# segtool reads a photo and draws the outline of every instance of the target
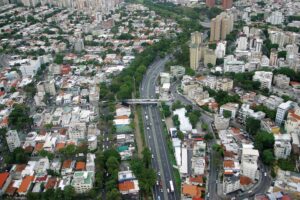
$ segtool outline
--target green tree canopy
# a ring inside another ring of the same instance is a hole
[[[15,129],[19,131],[22,130],[27,129],[31,127],[33,123],[33,119],[30,116],[30,108],[23,104],[15,104],[13,107],[13,109],[9,116],[9,126],[13,129]]]
[[[273,149],[275,139],[274,138],[273,134],[269,133],[265,131],[259,131],[256,135],[254,140],[254,144],[255,148],[259,150],[261,152],[266,149]]]
[[[260,121],[251,117],[247,117],[246,122],[246,131],[252,135],[255,135],[260,128]]]

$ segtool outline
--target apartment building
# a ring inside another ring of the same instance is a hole
[[[253,77],[253,81],[257,81],[261,83],[261,88],[266,88],[270,90],[271,89],[273,74],[272,72],[260,71],[256,71]]]
[[[278,159],[286,159],[290,156],[292,148],[291,142],[291,138],[290,134],[278,134],[280,135],[275,135],[274,154],[277,160]]]
[[[77,193],[83,193],[87,192],[91,189],[92,189],[94,181],[94,172],[90,171],[76,171],[73,176],[73,178],[71,184],[74,188]]]
[[[273,84],[277,87],[282,89],[286,89],[289,88],[290,78],[288,76],[281,74],[276,75],[274,77]]]
[[[233,14],[232,14],[228,12],[223,12],[211,20],[210,25],[210,41],[214,41],[225,40],[228,33],[229,34],[233,29],[233,25],[234,19]],[[226,0],[226,2],[229,1],[231,0]]]
[[[252,145],[246,145],[244,144],[242,149],[241,166],[241,170],[243,175],[248,177],[254,180],[257,178],[258,169],[258,165],[257,163],[259,155],[258,149],[257,151],[255,148],[254,150]]]
[[[21,146],[21,142],[17,131],[15,130],[9,130],[6,134],[6,138],[7,144],[9,148],[10,152],[13,152],[16,148]]]
[[[236,116],[238,112],[239,108],[239,104],[235,103],[229,103],[222,105],[220,108],[220,115],[224,116],[222,115],[224,115],[224,111],[229,111],[231,114],[231,119],[234,119]]]
[[[287,102],[282,103],[278,106],[276,114],[276,118],[275,121],[277,125],[281,125],[283,123],[286,116],[289,110],[292,108],[295,103],[291,101],[287,101]]]

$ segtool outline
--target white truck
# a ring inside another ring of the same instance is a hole
[[[173,181],[171,180],[169,181],[170,185],[170,191],[173,192],[174,192],[174,188]]]

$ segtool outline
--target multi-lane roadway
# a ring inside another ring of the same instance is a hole
[[[168,156],[168,152],[166,139],[163,132],[162,120],[161,118],[160,111],[157,105],[142,105],[142,114],[144,123],[145,131],[144,130],[146,143],[152,153],[152,168],[156,170],[157,174],[157,178],[158,182],[153,189],[154,191],[154,199],[165,200],[173,200],[180,199],[178,196],[178,191],[176,191],[175,182],[173,175],[173,167]],[[155,86],[160,72],[163,72],[165,63],[169,61],[170,57],[168,56],[163,59],[156,60],[149,66],[144,78],[140,87],[140,95],[142,99],[150,99],[155,98]],[[173,181],[174,191],[171,190],[170,181]]]

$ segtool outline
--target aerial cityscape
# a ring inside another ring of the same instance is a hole
[[[300,0],[0,0],[0,199],[39,200],[122,200],[300,200],[300,10]]]

